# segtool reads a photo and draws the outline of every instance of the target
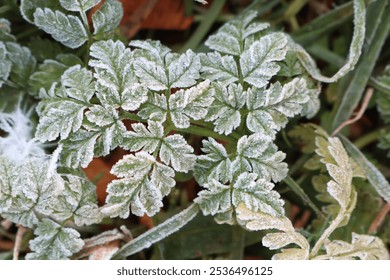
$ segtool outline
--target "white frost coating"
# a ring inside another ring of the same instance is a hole
[[[94,30],[95,35],[100,33],[111,32],[115,30],[119,25],[120,21],[123,16],[123,10],[122,5],[119,1],[115,0],[106,0],[100,9],[92,15],[92,19]]]
[[[44,158],[45,154],[42,146],[36,139],[32,137],[32,132],[33,128],[29,117],[29,113],[25,113],[18,107],[13,113],[6,113],[0,112],[0,129],[9,135],[0,138],[0,155],[5,157],[15,162],[22,162],[30,158],[36,157],[39,158]]]
[[[87,33],[81,21],[78,17],[70,15],[66,15],[58,10],[54,12],[53,10],[47,8],[43,9],[39,8],[34,12],[34,24],[41,29],[52,36],[56,40],[60,42],[66,46],[74,49],[79,47],[85,43],[88,39]]]
[[[362,50],[364,42],[365,34],[365,25],[366,11],[365,4],[364,0],[354,0],[354,31],[352,40],[349,51],[348,57],[344,66],[340,68],[338,72],[331,77],[326,77],[322,75],[316,65],[315,61],[311,57],[304,49],[304,48],[297,44],[293,45],[302,64],[310,75],[315,79],[322,82],[329,83],[334,83],[339,79],[344,76],[349,72],[353,70],[360,57]]]
[[[77,12],[85,12],[90,9],[96,5],[101,1],[99,0],[59,0],[62,7],[63,7],[67,10]]]
[[[352,233],[352,242],[350,243],[341,240],[327,241],[324,246],[327,254],[318,256],[314,259],[324,260],[322,259],[337,260],[352,260],[357,258],[363,260],[389,260],[389,253],[385,245],[381,239],[375,236],[363,235]]]
[[[207,39],[205,44],[210,48],[219,52],[232,55],[239,56],[243,51],[244,44],[244,40],[251,35],[259,32],[269,27],[269,23],[255,23],[249,24],[254,20],[257,15],[256,11],[248,11],[240,16],[240,17],[227,23],[220,28],[216,34],[211,36]]]
[[[118,119],[118,115],[117,111],[113,108],[112,107],[108,107],[106,108],[100,105],[95,105],[91,107],[90,107],[86,114],[87,119],[94,124],[98,125],[96,126],[104,127],[111,124],[116,120]]]
[[[44,219],[38,226],[33,233],[38,236],[29,242],[31,249],[36,252],[26,254],[26,259],[32,260],[35,259],[47,259],[56,260],[67,259],[75,253],[82,249],[84,243],[80,237],[80,234],[75,230],[70,228],[66,228],[48,219]]]
[[[135,60],[134,65],[136,75],[138,76],[142,84],[146,85],[149,89],[157,91],[166,90],[168,87],[169,81],[168,83],[168,78],[165,71],[165,65],[161,62],[149,60],[143,57],[140,57]]]
[[[200,59],[202,67],[201,70],[203,79],[208,79],[211,81],[218,81],[221,85],[226,86],[239,80],[239,75],[237,66],[237,62],[235,61],[233,56],[228,55],[222,56],[217,52],[213,52],[205,54],[199,54]]]
[[[213,179],[211,181],[203,186],[207,190],[203,190],[198,193],[198,197],[194,199],[194,202],[198,204],[204,215],[215,215],[219,213],[224,213],[230,210],[232,206],[232,202],[230,187],[229,185],[224,185]]]
[[[251,45],[249,49],[243,52],[240,58],[240,63],[244,81],[258,88],[262,88],[267,85],[272,76],[276,75],[280,68],[276,62],[284,59],[287,51],[286,47],[287,43],[287,37],[282,33],[272,33],[262,37],[257,41]]]
[[[171,88],[186,88],[194,85],[200,77],[199,73],[201,66],[199,57],[191,50],[187,50],[187,51],[169,63],[168,67],[168,76],[169,84]]]
[[[236,128],[238,127],[241,121],[241,115],[239,110],[245,105],[246,92],[244,92],[241,85],[232,84],[227,87],[223,87],[220,83],[216,83],[212,86],[215,88],[215,97],[214,101],[210,107],[209,106],[209,111],[206,117],[206,121],[212,121],[215,125],[215,131],[221,133],[228,135]]]
[[[148,129],[142,123],[138,123],[132,124],[133,131],[129,131],[125,136],[122,146],[126,149],[132,151],[136,151],[141,150],[149,153],[153,153],[157,148],[164,135],[164,129],[162,125],[158,122],[152,121],[148,121]]]
[[[190,126],[190,118],[195,120],[199,120],[203,118],[208,113],[208,108],[214,100],[213,98],[214,92],[212,88],[209,89],[210,81],[207,80],[187,90],[181,90],[170,96],[169,101],[169,106],[171,118],[176,127],[181,128],[186,128]]]
[[[159,154],[160,159],[167,164],[171,164],[174,170],[181,172],[187,172],[193,169],[195,162],[195,155],[193,155],[194,150],[190,145],[189,146],[183,136],[176,134],[175,135],[171,135],[167,137],[163,140]]]
[[[0,89],[5,81],[7,80],[11,70],[12,63],[7,58],[7,50],[5,44],[2,42],[0,42]]]
[[[217,142],[212,138],[208,138],[208,140],[203,140],[202,142],[203,146],[202,150],[205,154],[197,157],[195,166],[194,171],[194,176],[198,183],[202,186],[213,179],[221,182],[224,184],[232,180],[232,165],[231,161],[228,156],[227,152],[223,145]]]
[[[95,83],[91,81],[93,80],[92,72],[84,68],[79,65],[75,65],[75,66],[68,68],[61,77],[61,83],[64,88],[65,92],[67,96],[75,99],[81,101],[87,102],[91,99],[94,94],[95,90]]]
[[[270,135],[274,137],[276,133],[287,124],[289,118],[301,113],[304,105],[309,99],[307,95],[307,85],[305,80],[300,78],[296,78],[283,86],[278,82],[272,84],[268,89],[264,90],[260,89],[248,90],[247,95],[246,105],[249,111],[246,122],[248,129],[256,133],[260,133],[266,135]]]
[[[272,143],[272,138],[268,136],[257,133],[249,136],[244,136],[239,139],[237,146],[237,156],[232,164],[233,172],[238,172],[240,173],[244,171],[256,173],[261,178],[268,181],[273,180],[274,182],[278,182],[282,180],[286,177],[288,171],[288,167],[286,163],[282,162],[285,158],[286,155],[282,152],[277,150],[277,146]]]
[[[167,99],[164,95],[156,93],[150,92],[149,93],[148,98],[146,103],[144,104],[142,108],[138,113],[137,115],[146,120],[149,120],[163,123],[164,122],[165,122],[168,109]]]
[[[141,216],[145,214],[151,216],[158,212],[162,204],[162,197],[168,195],[175,182],[172,177],[174,176],[174,172],[171,168],[159,163],[149,154],[142,151],[134,155],[127,155],[115,164],[111,171],[115,175],[124,179],[116,180],[109,184],[108,189],[107,205],[102,210],[103,213],[112,217],[119,216],[125,218],[130,214],[129,207],[131,208],[131,212],[136,215]]]

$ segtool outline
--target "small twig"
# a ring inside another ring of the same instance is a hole
[[[370,100],[372,97],[374,92],[373,88],[368,88],[365,95],[360,109],[354,117],[344,122],[332,133],[332,137],[333,137],[341,131],[344,127],[349,125],[359,120],[363,115],[365,111],[366,110]]]
[[[372,223],[369,228],[368,233],[371,234],[376,233],[379,227],[380,227],[384,220],[386,216],[390,211],[390,204],[386,204],[377,215]]]
[[[130,39],[134,37],[137,33],[139,30],[141,26],[143,21],[147,18],[152,11],[156,4],[157,4],[158,0],[148,0],[144,5],[140,5],[134,12],[132,16],[127,20],[125,22],[124,28],[125,27],[128,29],[124,31],[126,38]]]
[[[22,242],[24,233],[28,230],[27,229],[21,225],[17,225],[18,229],[16,236],[14,247],[13,256],[13,260],[18,260],[19,256],[20,249]]]

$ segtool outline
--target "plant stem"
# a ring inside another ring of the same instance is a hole
[[[245,237],[246,231],[240,226],[236,225],[232,227],[232,243],[233,243],[231,255],[231,259],[234,260],[242,260],[243,258],[244,249],[245,245]]]
[[[377,141],[380,136],[385,134],[388,130],[389,127],[385,127],[373,131],[363,136],[355,141],[354,144],[357,148],[362,149],[368,145],[372,143]]]

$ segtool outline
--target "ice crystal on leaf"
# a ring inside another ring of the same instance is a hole
[[[120,21],[123,16],[123,9],[121,3],[117,0],[106,0],[100,9],[92,15],[92,19],[94,30],[94,35],[101,35],[101,34],[114,31],[119,25]]]

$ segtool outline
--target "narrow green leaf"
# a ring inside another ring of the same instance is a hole
[[[168,236],[177,231],[189,222],[198,214],[199,210],[199,206],[197,204],[193,204],[186,209],[170,218],[157,226],[134,239],[125,245],[117,252],[113,255],[112,259],[121,259],[139,252],[144,249],[148,248],[152,245]]]

